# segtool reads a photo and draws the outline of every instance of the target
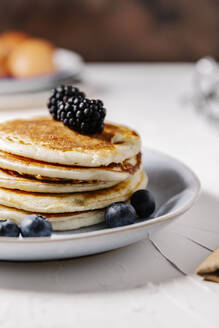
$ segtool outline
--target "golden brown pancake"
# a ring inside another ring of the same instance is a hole
[[[14,120],[0,124],[0,150],[14,154],[47,162],[71,165],[75,165],[89,167],[97,167],[103,165],[108,165],[111,163],[118,163],[122,162],[126,159],[135,156],[140,150],[140,138],[136,132],[126,127],[114,124],[106,123],[102,133],[90,136],[80,134],[63,125],[63,123],[54,120],[49,117],[37,117],[26,120]]]
[[[45,211],[37,211],[34,207],[37,203],[30,198],[37,194],[26,194],[27,196],[30,199],[23,200],[24,208],[27,203],[33,204],[27,209],[21,209],[18,205],[20,202],[18,198],[26,193],[12,192],[11,196],[9,190],[0,188],[0,193],[3,192],[2,197],[4,205],[0,205],[0,215],[1,219],[9,219],[16,222],[19,225],[26,215],[34,214],[30,211],[34,211],[35,214],[39,214],[45,216],[51,223],[55,231],[60,231],[76,229],[96,224],[104,221],[104,214],[105,210],[96,200],[101,196],[101,192],[81,194],[82,195],[76,194],[76,198],[72,201],[82,209],[79,211],[70,212],[65,211],[65,213],[55,212],[45,213]],[[130,191],[126,182],[124,182],[108,191],[106,190],[102,192],[103,197],[109,199],[110,204],[113,200],[113,193],[118,195],[116,201],[123,200],[128,200],[134,190],[145,188],[147,183],[147,178],[142,171]],[[93,196],[93,202],[97,205],[97,208],[86,210],[83,205],[88,202],[89,203]],[[60,201],[62,202],[63,195],[60,195]],[[108,198],[110,193],[111,195],[110,199]],[[40,194],[38,198],[42,198]],[[13,206],[11,201],[13,198]],[[107,202],[105,202],[105,206],[107,206]],[[120,191],[118,190],[122,187]],[[70,195],[66,197],[71,197]],[[85,196],[83,200],[83,195]]]
[[[95,210],[79,212],[69,213],[65,213],[61,214],[59,213],[55,214],[51,214],[35,213],[36,214],[41,215],[47,218],[52,224],[53,230],[58,231],[63,231],[77,229],[100,223],[104,221],[104,208],[99,210]],[[9,219],[20,225],[21,221],[28,215],[33,214],[33,213],[5,206],[0,205],[0,216],[3,221]]]
[[[98,223],[104,221],[104,208],[115,201],[128,201],[133,192],[146,187],[148,180],[147,175],[142,171],[141,154],[141,143],[139,135],[134,131],[124,126],[106,123],[102,133],[90,136],[79,134],[48,116],[46,117],[37,117],[26,120],[22,119],[7,122],[0,124],[0,218],[11,219],[20,223],[24,216],[33,213],[43,213],[52,223],[54,230],[65,230],[74,229]]]
[[[22,175],[18,173],[13,171],[0,169],[0,187],[11,189],[15,189],[23,191],[41,193],[46,193],[44,194],[53,193],[68,193],[83,192],[99,190],[109,188],[117,184],[117,181],[105,181],[91,180],[87,181],[83,180],[69,180],[53,178],[47,178],[43,177],[42,179],[38,179],[33,176]]]
[[[40,144],[49,149],[65,151],[71,151],[72,149],[85,150],[99,150],[104,151],[115,149],[115,147],[111,141],[116,132],[120,132],[125,133],[128,137],[130,133],[137,136],[135,132],[128,129],[110,124],[106,124],[103,133],[96,135],[89,136],[81,134],[64,126],[62,122],[56,121],[49,117],[42,117],[40,118],[25,120],[16,120],[7,122],[0,125],[0,131],[10,136],[18,137],[24,142],[34,144]]]
[[[12,171],[18,174],[29,177],[33,177],[37,179],[50,181],[67,180],[83,180],[87,181],[89,180],[112,181],[121,181],[136,173],[141,167],[141,153],[139,153],[131,159],[127,159],[120,163],[112,163],[107,166],[101,166],[97,168],[93,168],[77,166],[67,166],[65,165],[48,163],[15,155],[0,151],[0,168]]]
[[[61,194],[36,193],[20,191],[12,189],[0,188],[0,204],[2,205],[33,212],[54,213],[61,213],[93,210],[103,208],[116,201],[126,201],[131,195],[135,191],[146,187],[148,179],[144,172],[140,171],[130,178],[110,188],[96,191]]]

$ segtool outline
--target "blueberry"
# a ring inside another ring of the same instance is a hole
[[[138,216],[143,218],[147,218],[154,212],[155,208],[155,200],[151,192],[147,190],[143,189],[141,190],[135,191],[131,197],[131,203],[132,205],[135,209]]]
[[[51,236],[52,232],[52,227],[50,222],[44,217],[39,215],[33,214],[34,215],[30,215],[24,218],[21,223],[21,233],[23,237],[44,237]]]
[[[3,220],[5,221],[1,221],[0,226],[0,236],[9,237],[18,237],[20,233],[20,230],[17,224],[9,220]]]
[[[135,222],[136,216],[136,212],[133,206],[127,203],[123,202],[115,202],[106,208],[105,213],[105,219],[107,226],[111,228],[116,227],[132,224]]]

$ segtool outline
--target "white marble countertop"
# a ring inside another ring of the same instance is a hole
[[[185,99],[191,92],[192,65],[182,64],[167,65],[133,64],[92,64],[87,67],[84,74],[85,85],[88,95],[103,99],[108,112],[108,119],[129,125],[140,132],[145,146],[163,151],[181,160],[192,168],[200,177],[203,188],[202,196],[193,209],[172,225],[149,240],[118,250],[94,256],[71,260],[37,263],[20,263],[0,262],[0,328],[20,327],[24,328],[35,327],[79,327],[134,327],[191,327],[205,328],[218,327],[219,319],[218,307],[219,297],[219,284],[204,282],[194,274],[195,267],[214,249],[219,246],[219,191],[218,187],[219,175],[219,154],[218,150],[219,138],[219,130],[212,126],[194,112],[190,105],[186,104]],[[16,110],[8,109],[0,111],[0,120],[8,119],[16,116],[25,117],[33,113],[43,113],[46,109]]]

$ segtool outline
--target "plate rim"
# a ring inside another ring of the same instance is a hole
[[[201,184],[200,180],[194,171],[186,164],[180,160],[162,151],[156,150],[148,147],[144,147],[141,152],[149,151],[158,155],[163,156],[177,163],[189,173],[193,179],[195,190],[193,196],[183,205],[174,211],[168,214],[165,214],[150,220],[146,220],[129,225],[113,228],[109,228],[104,230],[100,230],[88,232],[83,232],[79,234],[66,235],[66,236],[55,239],[48,237],[28,237],[24,238],[4,237],[0,237],[0,243],[17,243],[21,244],[32,243],[42,243],[65,242],[81,239],[99,237],[106,235],[123,232],[126,231],[139,229],[159,223],[162,223],[172,219],[173,218],[183,214],[189,209],[191,208],[193,204],[197,201],[201,193]]]

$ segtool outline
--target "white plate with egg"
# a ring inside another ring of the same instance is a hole
[[[54,73],[25,78],[16,78],[10,77],[0,78],[0,94],[1,96],[24,93],[30,93],[48,90],[60,84],[67,83],[71,83],[79,78],[84,66],[84,64],[81,56],[75,52],[65,49],[59,48],[54,51],[54,61],[56,69]]]
[[[73,231],[54,233],[51,238],[16,238],[0,237],[0,260],[19,261],[30,261],[53,260],[70,258],[95,254],[115,249],[126,246],[147,238],[150,233],[161,229],[166,225],[179,217],[188,210],[198,198],[200,191],[200,183],[196,175],[186,166],[177,160],[162,153],[152,150],[144,149],[143,154],[143,167],[147,173],[149,178],[149,184],[147,188],[154,194],[156,202],[156,209],[154,215],[149,219],[143,219],[139,220],[134,224],[116,228],[107,228],[105,224],[101,224]]]

